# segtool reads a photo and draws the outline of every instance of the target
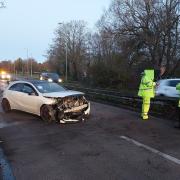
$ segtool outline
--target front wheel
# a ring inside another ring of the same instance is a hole
[[[6,113],[10,112],[11,110],[10,104],[8,100],[4,98],[4,100],[3,98],[1,103],[3,111]]]
[[[40,110],[40,115],[42,120],[46,122],[52,122],[54,119],[54,113],[52,107],[47,105],[43,105]]]

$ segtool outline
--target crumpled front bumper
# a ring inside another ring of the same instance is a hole
[[[64,123],[62,124],[67,123],[73,123],[81,121],[85,121],[85,120],[90,114],[90,102],[88,102],[88,105],[86,110],[84,111],[82,115],[77,118],[71,118],[65,119],[65,118],[60,120],[60,123]],[[63,113],[67,113],[74,112],[77,110],[78,112],[79,108],[84,108],[82,106],[80,107],[74,108],[70,110],[67,110]]]

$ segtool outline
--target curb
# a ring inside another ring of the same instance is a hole
[[[15,180],[15,179],[12,172],[11,168],[4,154],[2,149],[1,148],[0,146],[0,179],[5,180]],[[2,142],[1,140],[0,142]]]

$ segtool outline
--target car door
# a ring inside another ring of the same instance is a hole
[[[16,83],[9,87],[9,89],[7,90],[5,95],[10,103],[12,109],[22,110],[23,106],[22,107],[21,96],[22,92],[21,94],[22,86],[24,84],[20,83]]]
[[[35,90],[33,86],[27,83],[24,83],[22,89],[22,97],[21,101],[24,106],[24,108],[23,106],[24,111],[29,112],[34,114],[38,114],[41,104],[41,98],[38,94],[36,90]]]

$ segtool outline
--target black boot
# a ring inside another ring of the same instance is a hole
[[[180,128],[180,108],[179,106],[177,110],[178,116],[178,121],[175,122],[174,125],[175,128]]]

